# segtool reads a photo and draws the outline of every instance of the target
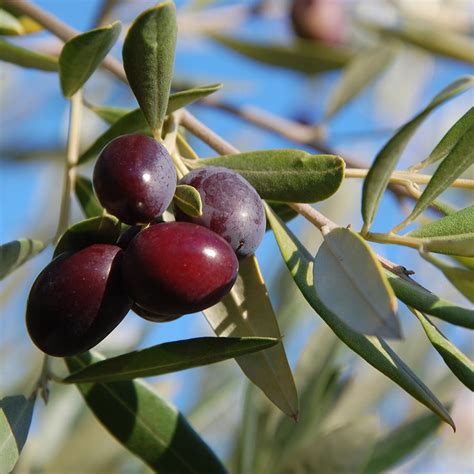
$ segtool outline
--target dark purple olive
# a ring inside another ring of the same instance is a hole
[[[49,263],[36,279],[31,289],[27,303],[26,320],[28,331],[33,342],[44,352],[53,356],[71,356],[88,350],[104,339],[122,320],[131,308],[131,301],[124,290],[121,277],[121,264],[123,253],[119,246],[103,244],[94,244],[76,253],[64,253]]]
[[[171,222],[153,225],[139,233],[128,246],[123,261],[123,277],[128,293],[137,305],[149,312],[166,316],[172,316],[197,312],[212,306],[221,300],[230,290],[236,280],[238,269],[238,261],[230,245],[218,235],[202,226],[181,222]]]
[[[192,186],[199,191],[203,205],[203,214],[198,217],[191,217],[177,208],[175,212],[177,221],[185,221],[204,226],[215,232],[229,242],[240,259],[253,254],[260,243],[265,233],[266,221],[263,205],[260,197],[254,188],[241,175],[225,168],[213,167],[205,167],[192,171],[182,178],[180,183]]]
[[[132,307],[132,311],[139,316],[149,321],[163,323],[172,321],[184,316],[179,314],[177,315],[170,315],[166,316],[149,311],[142,308],[139,305],[135,304]]]
[[[98,158],[94,169],[93,178],[94,189],[101,204],[108,212],[127,224],[144,224],[152,222],[164,212],[172,200],[176,187],[176,172],[171,158],[164,145],[147,136],[138,134],[122,135],[113,140],[103,149]]]

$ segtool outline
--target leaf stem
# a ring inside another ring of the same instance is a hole
[[[65,168],[63,189],[60,212],[57,229],[53,243],[56,243],[67,228],[69,222],[71,202],[71,196],[75,189],[76,175],[76,167],[79,155],[79,143],[82,114],[82,91],[80,90],[72,96],[70,103],[69,126],[68,133],[67,152]]]
[[[45,403],[45,404],[49,401],[49,393],[48,382],[50,378],[50,361],[51,363],[50,357],[46,354],[44,354],[41,366],[41,370],[37,380],[34,385],[31,395],[32,397],[36,395],[39,390]]]
[[[423,243],[417,238],[405,236],[401,236],[393,233],[384,234],[382,233],[372,233],[370,232],[365,235],[366,240],[367,240],[379,243],[385,243],[405,246],[417,249],[419,250]]]
[[[407,171],[396,171],[391,175],[390,182],[404,185],[407,181],[410,182],[420,184],[428,184],[432,176],[423,174],[415,173]],[[361,168],[349,168],[345,170],[345,178],[365,178],[370,170]],[[469,189],[474,189],[474,180],[470,179],[457,179],[450,185],[454,188]]]

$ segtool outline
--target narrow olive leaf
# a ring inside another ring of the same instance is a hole
[[[126,75],[132,90],[141,108],[152,131],[157,135],[162,126],[167,109],[173,72],[177,30],[176,21],[176,8],[172,1],[167,0],[153,8],[146,10],[137,17],[127,33],[123,48],[123,59]]]
[[[35,401],[34,395],[27,399],[21,394],[16,396],[9,396],[0,400],[0,472],[5,473],[11,473],[19,457],[27,438],[32,418]]]
[[[474,392],[474,363],[440,332],[436,326],[422,313],[412,308],[410,308],[420,322],[428,338],[433,346],[440,355],[456,377],[467,387]]]
[[[460,263],[463,267],[474,271],[474,257],[473,257],[453,256],[452,257],[456,262]]]
[[[74,373],[64,380],[68,383],[97,382],[101,383],[128,380],[141,377],[151,377],[207,365],[265,349],[273,346],[280,341],[274,338],[227,338],[203,337],[160,344],[146,349],[125,354],[104,360],[88,366],[84,369]]]
[[[344,176],[345,163],[339,156],[331,155],[312,155],[303,151],[290,149],[283,149],[279,150],[265,150],[218,157],[198,161],[194,166],[222,166],[238,172],[252,184],[262,198],[282,202],[317,202],[328,198],[338,190]]]
[[[322,303],[316,292],[313,279],[313,264],[311,255],[285,225],[278,218],[267,205],[266,207],[267,217],[270,222],[283,258],[298,287],[307,301],[332,330],[341,341],[367,361],[371,365],[396,383],[408,393],[435,413],[442,419],[454,428],[454,423],[445,408],[433,394],[424,384],[385,342],[384,340],[376,337],[363,335],[353,330],[334,313]]]
[[[199,159],[199,157],[189,143],[184,135],[178,131],[176,137],[176,146],[179,153],[182,157],[194,161]]]
[[[257,261],[255,257],[250,257],[241,261],[239,275],[236,283],[230,293],[217,305],[204,311],[207,321],[218,336],[235,337],[268,337],[281,339],[278,323],[263,279]],[[298,398],[295,385],[282,342],[273,347],[254,354],[238,357],[236,360],[247,377],[264,392],[267,397],[271,401],[286,414],[294,419],[298,418]]]
[[[26,68],[38,69],[44,71],[52,71],[54,72],[58,70],[58,62],[57,58],[41,53],[35,52],[25,48],[12,44],[0,39],[0,61],[4,61],[10,63]]]
[[[202,202],[200,194],[194,187],[187,185],[177,185],[175,193],[173,199],[174,204],[187,215],[195,217],[202,215]]]
[[[106,56],[117,40],[121,30],[121,23],[117,21],[108,26],[97,28],[78,35],[74,37],[65,43],[59,57],[59,71],[61,87],[64,97],[70,97],[73,95],[81,88],[94,72]]]
[[[330,96],[323,120],[327,120],[335,115],[346,105],[362,91],[368,86],[385,70],[395,57],[396,49],[393,44],[381,44],[367,51],[361,51],[354,57],[344,69],[341,77],[333,89]]]
[[[384,36],[392,38],[396,38],[416,46],[432,53],[456,59],[470,63],[474,63],[474,43],[470,37],[447,30],[440,29],[438,25],[431,25],[418,22],[405,22],[399,29],[387,28],[380,26],[367,25],[370,29],[374,29]]]
[[[311,75],[343,67],[346,64],[353,58],[354,52],[345,47],[331,45],[321,42],[312,42],[298,41],[291,45],[275,44],[267,44],[234,38],[216,33],[212,33],[209,37],[221,45],[239,54],[262,63],[287,69],[291,69],[302,73]]]
[[[376,442],[379,430],[379,423],[376,417],[366,417],[360,420],[345,424],[318,436],[314,439],[308,439],[306,446],[296,453],[283,465],[276,471],[277,473],[298,472],[309,472],[326,474],[335,473],[357,473],[361,471],[368,461]]]
[[[470,329],[474,329],[474,310],[460,306],[450,301],[441,298],[434,294],[387,271],[385,271],[388,280],[394,290],[397,297],[407,305],[429,314],[452,324]]]
[[[423,414],[400,425],[396,428],[377,441],[368,463],[362,474],[378,474],[382,472],[386,472],[401,462],[416,451],[430,438],[434,435],[440,426],[441,421],[438,417],[430,413]]]
[[[90,179],[79,175],[76,179],[76,183],[75,190],[76,196],[80,204],[84,214],[86,218],[90,218],[100,216],[102,216],[104,212],[103,208],[96,197],[94,192],[92,183]]]
[[[107,144],[113,139],[119,136],[130,133],[138,133],[149,134],[151,133],[141,110],[136,108],[119,119],[105,132],[87,149],[79,156],[79,164],[82,164],[96,157]]]
[[[298,216],[298,213],[286,204],[282,203],[269,201],[267,199],[267,203],[281,220],[284,222],[287,222]],[[267,221],[266,226],[266,231],[271,230],[271,227]]]
[[[448,156],[448,155],[461,138],[468,130],[474,126],[474,107],[471,107],[448,131],[426,159],[415,165],[410,167],[410,171],[417,171],[426,167]]]
[[[211,85],[198,87],[170,94],[166,114],[170,114],[181,108],[191,104],[196,101],[213,93],[222,88],[222,84],[215,84]],[[113,124],[127,114],[140,109],[121,108],[117,107],[99,106],[87,103],[87,107],[94,112],[107,123]],[[147,122],[143,119],[145,124]]]
[[[428,252],[443,253],[441,254],[472,257],[474,256],[474,233],[470,232],[470,233],[459,234],[455,235],[438,237],[433,237],[421,239],[414,239],[419,241],[418,248]]]
[[[0,280],[4,278],[20,266],[45,248],[45,244],[41,241],[29,239],[19,239],[7,243],[0,246]]]
[[[155,471],[186,474],[213,473],[226,473],[226,469],[207,445],[192,428],[178,410],[155,394],[148,385],[138,382],[127,381],[101,384],[78,384],[78,388],[91,410],[109,432],[126,448],[141,459]],[[75,372],[103,359],[95,353],[89,352],[65,359],[70,372]]]
[[[64,252],[77,251],[96,243],[107,243],[111,244],[116,242],[120,234],[121,225],[117,218],[109,215],[103,215],[105,216],[93,217],[77,223],[71,226],[61,237],[55,249],[53,258]]]
[[[474,233],[474,204],[454,213],[435,221],[433,221],[407,234],[410,237],[422,238],[443,237]]]
[[[5,10],[0,8],[0,34],[5,35],[22,35],[25,31],[23,26],[21,23],[16,17]]]
[[[314,285],[319,298],[323,304],[354,330],[363,334],[395,339],[402,338],[400,324],[396,313],[397,307],[397,299],[383,272],[383,268],[371,249],[359,235],[348,229],[336,228],[324,234],[324,241],[318,251],[314,261],[313,271]]]
[[[368,230],[375,216],[382,196],[387,187],[391,176],[402,153],[410,139],[424,120],[432,111],[445,102],[464,92],[474,84],[474,76],[467,76],[459,79],[449,85],[433,98],[427,107],[406,124],[402,126],[377,155],[364,181],[362,196],[362,215],[364,222],[363,233]]]
[[[436,170],[422,194],[419,198],[412,212],[397,228],[405,226],[417,218],[431,203],[435,199],[444,191],[463,173],[474,164],[474,125],[472,125],[452,148]]]
[[[470,302],[474,303],[474,271],[467,269],[451,266],[429,254],[421,252],[422,257],[442,271],[445,276],[459,292],[463,294]]]

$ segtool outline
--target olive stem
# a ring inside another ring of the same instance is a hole
[[[75,189],[76,175],[76,167],[79,155],[79,149],[80,133],[82,117],[82,91],[80,90],[72,96],[70,103],[69,126],[65,169],[60,211],[57,229],[53,242],[56,243],[67,228],[69,222],[71,203],[71,196]]]
[[[44,354],[41,366],[41,370],[37,380],[34,385],[31,395],[33,397],[40,391],[45,404],[49,401],[49,393],[48,382],[50,378],[50,361],[51,363],[50,357],[46,354]]]

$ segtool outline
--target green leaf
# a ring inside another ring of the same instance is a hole
[[[452,324],[470,329],[474,329],[474,310],[462,307],[450,301],[443,299],[419,286],[409,282],[387,271],[385,271],[387,277],[397,297],[407,305],[429,314]]]
[[[218,336],[247,337],[269,337],[281,339],[277,320],[255,257],[250,257],[240,261],[240,269],[237,281],[230,293],[218,304],[204,311],[207,320]],[[298,399],[295,385],[282,342],[273,347],[257,353],[240,357],[235,359],[247,377],[264,392],[271,401],[287,415],[296,419],[298,415]]]
[[[374,417],[365,417],[363,419],[345,424],[307,441],[307,445],[299,451],[285,464],[278,469],[276,473],[299,472],[308,472],[321,474],[350,473],[356,473],[361,471],[367,462],[376,442],[379,429],[378,420]]]
[[[312,257],[293,234],[266,205],[267,215],[273,230],[283,258],[298,287],[307,301],[319,315],[331,328],[338,338],[375,368],[391,379],[417,400],[435,413],[454,428],[454,423],[445,408],[426,386],[382,339],[371,336],[362,335],[354,331],[323,304],[319,298],[314,287]]]
[[[328,198],[337,191],[343,179],[345,164],[340,157],[333,155],[313,155],[299,150],[283,149],[281,150],[265,150],[224,156],[197,161],[195,166],[222,166],[233,170],[239,173],[253,185],[262,199],[266,199],[283,202],[317,202]]]
[[[167,109],[173,73],[176,39],[176,9],[173,1],[166,1],[152,8],[145,11],[136,18],[128,31],[123,48],[123,59],[126,75],[132,90],[150,126],[156,137],[161,129]]]
[[[392,44],[381,44],[367,51],[365,50],[358,53],[343,70],[342,75],[333,89],[331,93],[323,120],[326,120],[335,115],[346,105],[377,78],[388,66],[395,57],[396,49]]]
[[[88,178],[79,175],[76,179],[75,192],[80,204],[84,214],[86,218],[90,218],[104,215],[104,210],[95,195],[93,188],[92,182]]]
[[[471,107],[448,131],[426,159],[410,168],[410,171],[417,171],[427,166],[447,157],[454,147],[465,133],[474,126],[474,107]]]
[[[417,241],[417,248],[424,250],[426,252],[433,252],[451,255],[455,255],[471,257],[474,256],[474,233],[467,233],[448,236],[424,238],[425,239],[414,239],[419,240],[419,244]]]
[[[181,108],[191,104],[222,88],[222,84],[214,84],[212,85],[198,87],[178,92],[170,95],[166,112],[167,115],[172,113]],[[86,106],[109,124],[113,124],[127,114],[140,109],[123,108],[103,106],[98,106],[88,103],[87,102]],[[142,122],[146,124],[144,128],[149,129],[144,118]]]
[[[81,88],[94,72],[106,56],[117,40],[121,30],[121,23],[117,21],[108,26],[97,28],[78,35],[74,37],[65,43],[59,57],[59,71],[61,87],[64,97],[70,97],[73,95]]]
[[[139,457],[155,471],[167,473],[193,474],[202,473],[226,473],[226,469],[206,444],[191,427],[183,416],[172,406],[153,392],[149,386],[143,383],[127,381],[102,384],[79,384],[78,388],[89,407],[104,426],[116,439],[135,455]],[[65,359],[70,372],[75,372],[103,359],[95,354],[89,352]]]
[[[4,473],[8,473],[12,471],[16,464],[27,438],[32,418],[35,401],[34,395],[28,399],[21,395],[9,396],[0,400],[0,472]]]
[[[58,62],[57,58],[45,54],[32,51],[23,47],[17,46],[0,39],[0,60],[18,65],[25,68],[38,69],[44,71],[52,71],[54,72],[58,70]]]
[[[432,414],[428,413],[419,416],[400,425],[395,429],[391,431],[377,442],[368,464],[363,472],[366,474],[377,474],[382,472],[386,472],[397,465],[413,453],[418,452],[420,446],[435,434],[440,425],[440,419]]]
[[[463,173],[474,164],[474,125],[472,125],[452,148],[436,170],[422,194],[419,198],[412,212],[397,228],[405,226],[417,218],[431,203],[435,199],[444,191]]]
[[[403,151],[411,138],[423,121],[432,111],[445,102],[460,94],[469,88],[474,84],[474,76],[465,76],[450,84],[434,97],[427,107],[406,124],[402,126],[377,155],[364,181],[362,196],[362,215],[364,222],[363,233],[368,230],[375,216],[382,196],[388,185],[390,178]]]
[[[0,280],[4,278],[20,266],[45,248],[45,244],[37,240],[27,239],[19,239],[7,243],[0,246]]]
[[[462,265],[466,268],[474,271],[474,257],[453,256],[452,256],[453,259]]]
[[[267,203],[281,220],[284,222],[288,222],[298,216],[298,214],[296,211],[286,204],[267,200]],[[266,230],[270,230],[271,228],[267,221]]]
[[[303,73],[311,75],[335,69],[341,68],[351,60],[354,54],[353,51],[345,47],[331,45],[321,42],[298,41],[291,45],[275,44],[267,44],[234,38],[216,33],[214,33],[209,36],[221,45],[234,51],[246,57],[257,61],[261,63],[293,70]]]
[[[439,25],[432,25],[418,21],[407,21],[397,29],[369,25],[369,28],[377,31],[384,36],[392,38],[396,38],[425,50],[431,53],[456,59],[470,63],[474,63],[474,43],[469,36],[456,33],[450,30],[446,30],[440,29]]]
[[[187,185],[177,185],[173,200],[174,204],[183,212],[190,216],[197,217],[202,215],[202,202],[200,194],[194,187]]]
[[[23,26],[19,20],[14,16],[5,10],[0,8],[0,34],[5,35],[20,35],[24,34],[24,30]]]
[[[401,327],[396,313],[397,307],[397,299],[383,272],[383,268],[370,248],[360,236],[349,229],[336,228],[324,234],[324,242],[320,247],[314,260],[313,275],[315,288],[319,298],[323,304],[354,330],[363,334],[389,338],[401,338]]]
[[[410,237],[422,238],[443,237],[474,233],[474,205],[472,205],[440,219],[429,223],[407,234]]]
[[[470,302],[474,303],[474,271],[467,269],[451,266],[436,258],[429,254],[421,253],[421,256],[426,260],[441,270],[445,276]]]
[[[474,392],[474,366],[473,362],[442,334],[434,324],[422,313],[414,309],[411,309],[420,322],[428,338],[433,346],[440,355],[456,377],[467,387]]]
[[[122,135],[132,133],[136,133],[151,134],[142,112],[140,109],[135,109],[119,119],[105,132],[87,149],[79,156],[79,164],[82,164],[96,157],[111,140]]]
[[[116,242],[120,234],[121,225],[118,219],[112,216],[105,215],[84,220],[71,226],[61,237],[55,249],[53,259],[64,252],[80,250],[90,245],[97,243],[107,243],[111,244]]]
[[[278,343],[278,339],[270,338],[227,338],[203,337],[160,344],[146,349],[125,354],[104,360],[88,366],[84,369],[74,373],[64,380],[68,383],[98,382],[102,383],[128,380],[136,378],[156,376],[211,364],[268,348]]]

